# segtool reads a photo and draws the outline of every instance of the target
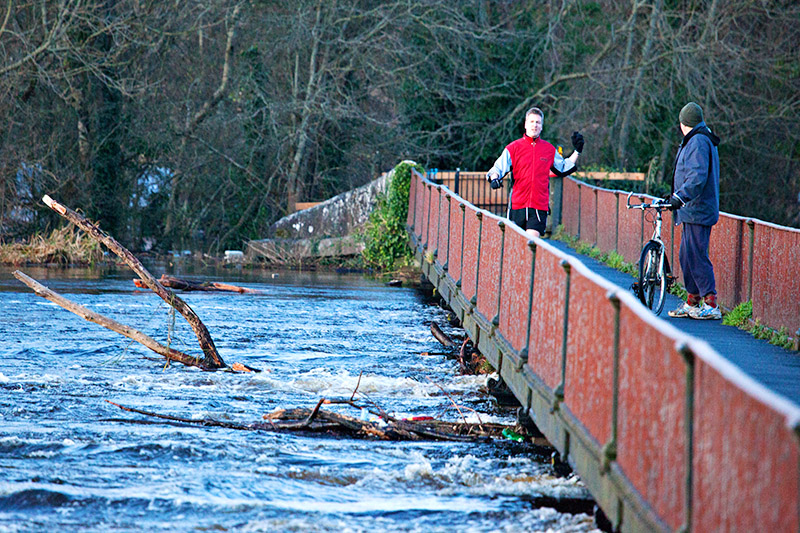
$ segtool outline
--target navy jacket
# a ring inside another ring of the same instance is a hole
[[[704,121],[685,136],[679,148],[676,158],[674,177],[674,192],[685,205],[675,212],[675,224],[689,223],[713,226],[719,220],[719,159],[717,147],[720,139],[709,130]]]

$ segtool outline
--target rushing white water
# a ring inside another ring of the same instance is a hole
[[[424,415],[453,420],[462,418],[452,402],[462,405],[469,421],[512,422],[514,412],[499,410],[483,390],[485,377],[458,376],[456,363],[436,353],[443,351],[430,334],[429,323],[434,320],[453,336],[462,334],[447,327],[442,310],[428,303],[413,289],[387,287],[367,277],[285,273],[275,277],[225,271],[214,278],[261,289],[264,294],[181,293],[205,323],[226,363],[240,362],[264,370],[257,374],[208,373],[174,364],[167,367],[146,349],[39,298],[3,270],[0,279],[0,531],[509,531],[593,531],[593,519],[585,514],[569,514],[531,504],[537,497],[580,498],[589,495],[576,477],[558,477],[532,447],[508,441],[480,443],[393,442],[235,430],[164,422],[122,411],[103,400],[182,417],[250,423],[276,408],[311,407],[321,398],[349,398],[358,386],[357,400],[374,403],[397,416]],[[199,353],[195,337],[179,315],[173,322],[165,304],[152,294],[134,289],[129,272],[27,271],[31,275],[74,301],[190,353]]]

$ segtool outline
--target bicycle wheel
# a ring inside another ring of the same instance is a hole
[[[654,241],[650,241],[643,248],[639,263],[639,297],[643,304],[652,310],[657,316],[662,312],[665,300],[667,278],[665,274],[665,260],[663,246]]]

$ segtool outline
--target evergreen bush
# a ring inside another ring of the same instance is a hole
[[[409,261],[412,256],[411,250],[408,244],[408,235],[406,231],[406,226],[409,204],[409,193],[412,168],[424,173],[423,167],[412,163],[403,161],[391,171],[387,192],[378,196],[376,207],[370,215],[365,228],[365,247],[362,256],[366,265],[384,271],[391,270],[400,263]]]

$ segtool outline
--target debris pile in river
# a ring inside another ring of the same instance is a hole
[[[485,358],[474,345],[470,338],[466,336],[456,352],[456,342],[449,336],[433,321],[430,326],[431,333],[438,342],[445,348],[452,351],[444,353],[447,356],[458,361],[460,367],[461,373],[466,375],[487,374],[494,371]]]
[[[437,420],[429,417],[395,418],[384,412],[376,415],[350,400],[328,400],[323,398],[312,408],[277,409],[263,416],[263,421],[244,424],[207,418],[189,418],[163,414],[125,406],[105,400],[123,410],[172,422],[240,430],[277,432],[288,431],[306,433],[320,433],[361,438],[402,441],[410,440],[457,441],[473,441],[493,439],[505,439],[517,442],[528,442],[538,446],[549,447],[549,443],[541,437],[532,437],[523,427],[494,423],[474,423]],[[367,412],[371,415],[356,417],[324,409],[322,405],[345,404],[356,409],[361,413]]]

